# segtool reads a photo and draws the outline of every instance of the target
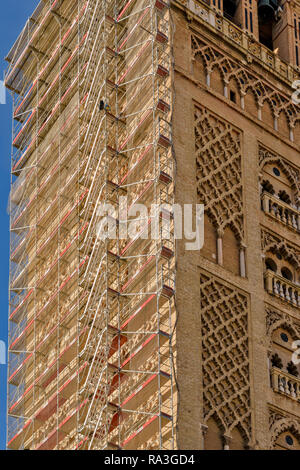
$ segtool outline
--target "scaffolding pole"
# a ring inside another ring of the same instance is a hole
[[[170,9],[169,0],[76,0],[57,0],[40,3],[9,54],[6,85],[14,96],[10,209],[11,217],[8,410],[8,448],[45,450],[176,449],[176,390],[173,375],[175,344],[175,251],[173,209],[174,201],[174,164],[172,156],[172,74]],[[98,230],[104,220],[100,211],[105,205],[114,208],[111,220],[116,228],[114,237],[102,238]],[[137,220],[135,210],[138,204],[145,209]],[[135,233],[128,237],[123,232],[129,226]]]

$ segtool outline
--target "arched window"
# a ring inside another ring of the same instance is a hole
[[[284,267],[281,269],[281,273],[284,278],[290,281],[293,281],[293,275],[291,271],[291,270],[286,267]]]
[[[276,367],[280,369],[284,368],[283,367],[283,364],[281,359],[278,353],[274,353],[271,358],[271,361],[272,367]]]
[[[278,199],[289,205],[295,205],[296,201],[296,197],[295,190],[293,187],[293,183],[290,179],[290,175],[282,168],[280,163],[274,162],[265,165],[263,169],[262,178],[261,183],[263,191],[267,192],[278,197]]]
[[[298,271],[296,266],[292,264],[284,252],[282,253],[278,251],[276,246],[270,250],[266,252],[265,265],[266,270],[269,270],[275,273],[279,276],[291,282],[295,282],[298,277]]]
[[[287,373],[296,377],[300,376],[300,365],[294,364],[292,360],[295,349],[293,347],[293,343],[297,338],[297,334],[291,330],[291,331],[284,327],[280,327],[273,332],[272,337],[272,352],[270,356],[270,367],[276,367]]]
[[[293,432],[289,431],[286,431],[279,435],[276,440],[274,448],[278,450],[300,450],[300,444],[299,439],[295,436]]]
[[[267,269],[268,269],[276,273],[277,271],[277,266],[275,262],[272,258],[267,258],[265,262],[266,268]]]
[[[292,202],[290,197],[285,190],[281,190],[278,192],[278,196],[280,200],[281,200],[287,204],[291,204]]]
[[[275,191],[272,184],[271,184],[269,180],[265,179],[264,179],[261,186],[262,186],[262,191],[267,192],[272,195],[276,192]]]

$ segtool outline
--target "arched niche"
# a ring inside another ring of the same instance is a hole
[[[211,75],[210,84],[211,82],[211,88],[218,93],[224,95],[224,82],[223,75],[219,68],[217,66],[213,68]]]
[[[257,118],[258,114],[258,106],[256,97],[254,93],[251,89],[252,88],[248,88],[244,99],[245,105],[245,110],[250,113],[250,114],[256,118]]]
[[[200,253],[206,258],[211,261],[216,262],[217,258],[217,234],[216,229],[213,224],[211,219],[206,213],[204,216],[204,245]]]
[[[224,232],[223,241],[223,264],[224,268],[236,275],[240,275],[240,252],[237,238],[233,231],[231,227],[227,227]]]
[[[207,429],[204,440],[204,449],[207,450],[223,450],[224,447],[222,433],[223,435],[223,433],[218,424],[216,420],[212,417],[213,418],[210,418],[206,424],[207,425]]]

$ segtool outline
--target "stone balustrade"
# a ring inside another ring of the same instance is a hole
[[[264,192],[262,195],[262,208],[264,212],[278,221],[291,228],[300,233],[300,211],[286,203],[282,201],[277,197],[270,194],[271,193]]]
[[[269,294],[273,295],[280,298],[285,301],[291,304],[295,307],[300,308],[300,286],[292,282],[277,274],[270,270],[266,270],[264,278],[265,278],[265,288]]]
[[[276,367],[273,367],[271,371],[271,383],[272,387],[275,392],[283,394],[295,400],[300,401],[300,379],[284,371],[283,371]]]

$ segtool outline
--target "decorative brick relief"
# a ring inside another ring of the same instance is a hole
[[[249,365],[248,327],[248,301],[247,297],[235,289],[224,284],[212,276],[201,273],[200,282],[202,337],[202,346],[203,350],[202,357],[204,404],[204,419],[205,423],[213,416],[223,429],[225,435],[229,435],[234,428],[238,427],[247,443],[251,438],[251,419]]]
[[[218,232],[224,233],[226,227],[230,226],[239,242],[244,240],[243,202],[242,180],[241,161],[241,135],[232,125],[222,120],[203,107],[197,106],[195,109],[195,126],[197,173],[197,188],[200,200],[205,206],[206,214],[210,217]]]
[[[300,339],[300,324],[296,323],[290,315],[268,306],[266,308],[266,323],[267,335],[269,339],[271,339],[273,332],[279,328],[283,328],[288,330],[292,336],[292,337],[296,339]]]
[[[291,164],[281,156],[270,150],[260,145],[259,148],[259,164],[261,171],[268,163],[276,163],[282,170],[289,180],[292,188],[295,193],[296,201],[300,206],[300,170]]]
[[[276,441],[280,434],[288,431],[292,433],[300,441],[300,421],[294,417],[282,413],[274,410],[270,410],[270,415],[269,420],[271,440],[270,449],[274,448]]]
[[[300,252],[298,248],[292,245],[286,240],[281,237],[274,234],[262,228],[261,234],[262,246],[262,252],[266,253],[269,251],[279,253],[283,256],[284,259],[290,263],[298,270],[300,269]]]
[[[194,34],[191,35],[192,53],[194,59],[201,58],[204,65],[206,76],[209,77],[215,68],[219,70],[223,80],[224,87],[234,80],[238,87],[242,98],[249,93],[253,94],[256,100],[258,116],[266,102],[268,104],[274,118],[274,126],[276,127],[275,121],[283,114],[291,131],[295,128],[296,123],[300,120],[300,107],[294,104],[290,97],[281,93],[271,85],[259,77],[250,72],[244,67],[236,61],[227,56],[220,51],[208,44],[201,38]]]

